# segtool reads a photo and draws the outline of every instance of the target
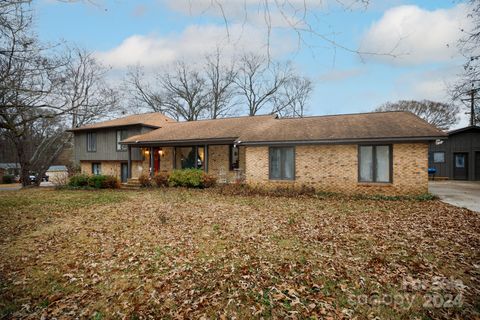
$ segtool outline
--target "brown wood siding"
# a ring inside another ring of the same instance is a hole
[[[96,152],[87,152],[87,133],[91,131],[80,131],[74,133],[74,152],[75,162],[78,163],[81,161],[104,161],[108,160],[117,161],[128,161],[128,151],[117,151],[116,144],[116,133],[118,129],[128,130],[128,137],[153,130],[151,128],[140,126],[135,127],[121,127],[95,130],[96,134]],[[140,161],[143,159],[140,148],[132,148],[132,161]]]
[[[436,176],[447,177],[450,179],[454,179],[454,153],[468,153],[468,180],[475,180],[476,174],[475,169],[475,153],[480,151],[480,130],[470,130],[462,132],[449,135],[448,139],[438,146],[434,142],[429,145],[429,167],[437,168]],[[433,152],[438,152],[436,151],[445,152],[445,163],[433,163]]]

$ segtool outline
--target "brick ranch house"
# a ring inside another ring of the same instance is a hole
[[[334,192],[407,195],[421,194],[428,192],[428,146],[430,142],[446,138],[446,134],[409,112],[375,112],[370,113],[294,118],[279,118],[273,115],[228,118],[187,122],[177,122],[159,113],[135,115],[73,129],[75,137],[75,160],[80,163],[82,172],[90,174],[113,174],[125,181],[129,178],[138,178],[141,174],[153,175],[183,168],[199,168],[225,182],[244,179],[247,184],[270,186],[285,184],[298,186],[305,185],[314,186],[317,190]]]

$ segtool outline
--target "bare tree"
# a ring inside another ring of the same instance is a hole
[[[253,116],[268,108],[268,113],[273,113],[278,111],[278,107],[274,105],[276,101],[275,96],[279,94],[281,88],[287,84],[292,75],[292,71],[289,64],[284,64],[269,62],[267,57],[253,54],[244,54],[240,60],[240,65],[237,78],[235,82],[239,92],[248,107],[248,115]]]
[[[12,141],[21,169],[21,179],[24,186],[29,184],[30,173],[36,173],[38,183],[46,170],[70,139],[70,135],[65,132],[67,120],[73,124],[81,124],[94,119],[93,113],[101,114],[102,96],[101,92],[111,94],[108,90],[104,92],[105,87],[97,85],[101,75],[99,67],[89,55],[84,53],[74,56],[67,54],[61,55],[57,53],[60,46],[48,47],[41,44],[35,37],[31,25],[32,17],[26,3],[14,1],[9,5],[0,5],[0,20],[2,24],[0,42],[0,133]]]
[[[472,28],[469,30],[462,30],[464,36],[459,40],[458,45],[459,49],[465,60],[463,67],[463,72],[456,83],[449,89],[454,102],[467,107],[468,107],[469,111],[473,102],[473,113],[471,116],[471,123],[480,122],[480,103],[478,102],[480,98],[478,94],[480,90],[480,0],[471,0],[468,2],[470,10],[468,17],[472,22]]]
[[[108,70],[94,58],[92,53],[80,48],[73,48],[71,51],[63,76],[63,83],[60,93],[61,97],[65,102],[69,110],[68,114],[71,121],[71,127],[77,127],[96,120],[103,117],[107,114],[115,113],[119,108],[118,92],[107,84],[105,80],[106,74]]]
[[[280,94],[274,96],[274,101],[275,113],[282,117],[303,117],[305,113],[308,101],[313,90],[313,85],[310,79],[303,77],[294,75],[288,80],[280,91]]]
[[[162,112],[166,113],[164,104],[163,93],[158,89],[160,88],[153,89],[145,79],[145,74],[143,68],[138,65],[129,68],[125,82],[129,92],[130,92],[130,98],[134,105],[141,106],[154,112]]]
[[[199,71],[195,70],[184,62],[177,62],[174,66],[174,71],[166,73],[158,77],[162,87],[164,95],[164,101],[163,103],[165,112],[176,119],[183,119],[187,121],[194,121],[199,119],[206,110],[208,105],[208,93],[206,90],[206,81]]]
[[[229,115],[233,110],[234,105],[232,102],[236,94],[234,88],[235,82],[238,72],[235,67],[234,63],[225,64],[222,60],[221,52],[218,48],[215,53],[206,57],[205,66],[204,70],[207,84],[208,95],[207,98],[208,102],[207,109],[209,118],[214,119]]]
[[[417,101],[412,100],[408,101],[406,100],[402,100],[394,103],[388,102],[374,110],[377,111],[410,111],[429,123],[441,129],[446,130],[457,122],[458,107],[449,104],[427,100]]]

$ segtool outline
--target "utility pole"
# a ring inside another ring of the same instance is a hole
[[[475,90],[472,88],[471,92],[470,90],[471,98],[471,103],[470,120],[470,126],[474,126],[475,124],[475,110],[474,106],[475,102]]]
[[[475,105],[475,96],[476,92],[480,90],[480,88],[474,88],[473,83],[472,85],[472,89],[466,92],[470,94],[470,97],[467,99],[460,99],[463,101],[470,101],[470,113],[469,111],[470,117],[470,126],[475,126],[476,124]]]

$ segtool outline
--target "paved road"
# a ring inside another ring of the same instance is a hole
[[[464,207],[474,211],[480,212],[480,181],[430,181],[429,188],[430,193],[438,196],[442,201],[460,207]]]
[[[0,191],[4,191],[19,190],[21,187],[21,185],[16,183],[14,184],[0,184]]]

